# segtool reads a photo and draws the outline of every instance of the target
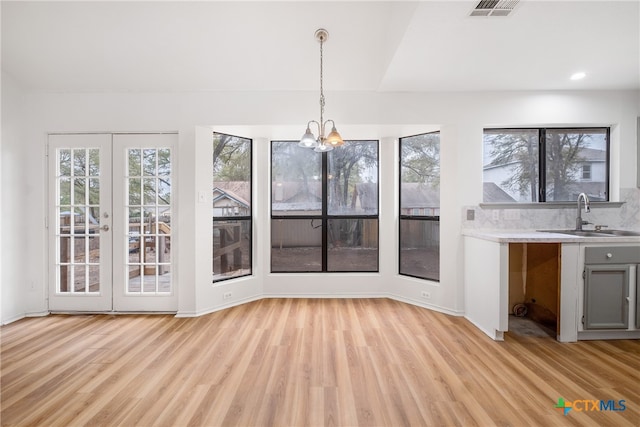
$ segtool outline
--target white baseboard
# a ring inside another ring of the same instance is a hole
[[[447,308],[432,304],[426,303],[425,301],[416,299],[408,298],[390,293],[388,293],[385,297],[401,302],[424,308],[435,311],[445,314],[459,317],[464,315],[464,311],[451,310]]]
[[[175,317],[179,318],[198,317],[219,311],[229,308],[248,303],[259,300],[264,298],[264,296],[260,295],[258,296],[254,296],[232,301],[221,305],[200,310],[196,311],[178,311],[175,316]]]

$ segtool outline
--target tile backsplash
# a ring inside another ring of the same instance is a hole
[[[521,229],[526,230],[549,229],[570,229],[575,227],[576,213],[576,207],[549,208],[497,209],[475,206],[465,206],[462,213],[462,227],[466,229],[503,229],[514,230]],[[621,200],[624,204],[619,207],[592,207],[590,214],[582,212],[582,219],[592,223],[584,228],[592,228],[596,225],[605,225],[611,228],[634,230],[640,230],[640,188],[621,189]],[[474,220],[467,220],[467,210],[474,210]]]

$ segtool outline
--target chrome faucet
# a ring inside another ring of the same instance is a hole
[[[577,211],[576,226],[576,230],[582,230],[583,225],[590,224],[586,221],[583,221],[581,216],[580,201],[582,198],[584,201],[584,207],[585,213],[590,213],[590,202],[588,196],[583,192],[578,195],[577,202]]]

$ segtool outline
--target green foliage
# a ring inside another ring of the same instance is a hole
[[[401,160],[401,181],[404,183],[423,183],[435,187],[439,186],[440,180],[440,133],[428,133],[402,139],[400,156]]]
[[[213,133],[213,161],[214,181],[247,181],[251,175],[251,140],[249,139],[218,133]]]
[[[378,145],[377,141],[347,141],[342,147],[332,150],[329,154],[329,170],[330,178],[329,183],[332,197],[330,199],[330,208],[338,210],[351,204],[350,196],[354,193],[356,185],[365,182],[365,177],[370,170],[376,173],[375,179],[377,183],[378,155]],[[367,179],[371,180],[370,175]]]
[[[500,166],[509,166],[512,174],[501,183],[501,187],[516,191],[522,194],[531,194],[531,201],[537,201],[539,150],[539,135],[537,130],[505,131],[485,132],[484,139],[485,146],[489,149],[488,153],[490,161],[485,167]],[[581,150],[589,146],[592,135],[587,133],[560,131],[547,131],[545,140],[546,186],[546,199],[552,201],[569,200],[570,195],[576,183],[581,163],[585,160],[580,155]]]
[[[523,131],[495,132],[497,133],[485,132],[484,137],[484,144],[489,147],[489,157],[491,160],[486,166],[510,166],[513,172],[511,176],[500,184],[502,187],[514,190],[521,194],[531,194],[531,201],[537,201],[538,169],[538,131],[527,130]]]

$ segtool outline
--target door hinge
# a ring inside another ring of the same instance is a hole
[[[585,316],[583,315],[581,319],[581,322],[584,326],[585,320]]]
[[[582,274],[582,278],[585,279],[586,279],[586,270],[583,270]]]

